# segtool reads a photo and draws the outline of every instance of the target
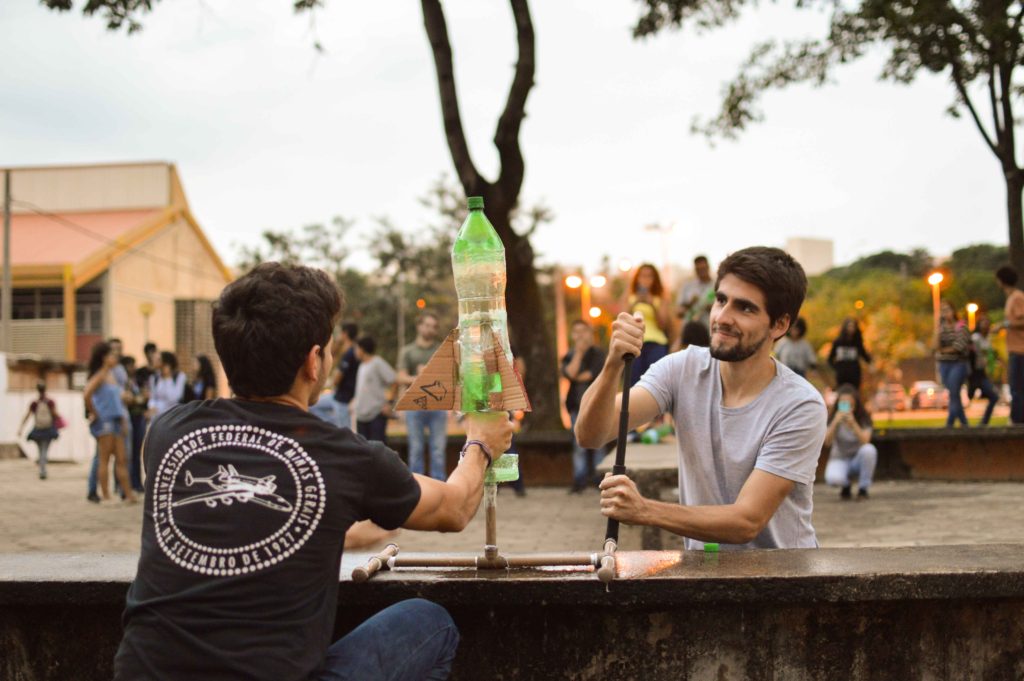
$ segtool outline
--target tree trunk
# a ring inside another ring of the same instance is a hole
[[[1012,265],[1020,273],[1024,276],[1024,213],[1022,213],[1022,194],[1024,194],[1024,172],[1018,169],[1005,173],[1007,193],[1007,199],[1009,238],[1009,252]]]

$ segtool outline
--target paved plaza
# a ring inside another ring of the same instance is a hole
[[[836,490],[820,485],[816,487],[814,522],[822,547],[904,546],[949,544],[1024,543],[1024,483],[964,483],[880,481],[872,488],[870,501],[840,501]],[[85,464],[51,463],[48,480],[39,481],[33,462],[22,459],[0,461],[0,552],[130,552],[138,550],[142,505],[127,506],[118,501],[94,505],[85,500],[85,483],[88,470]],[[532,488],[522,499],[506,488],[499,492],[499,546],[506,552],[598,549],[604,533],[605,520],[599,515],[597,490],[569,496],[564,488]],[[405,551],[478,551],[483,543],[483,512],[462,534],[443,534],[403,531],[397,540]],[[639,548],[639,532],[623,528],[623,548]]]

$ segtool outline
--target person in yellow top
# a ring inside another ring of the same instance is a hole
[[[627,308],[631,314],[640,314],[643,318],[645,328],[641,352],[632,366],[631,386],[637,382],[651,365],[668,354],[668,339],[671,321],[671,307],[656,266],[645,263],[639,266],[631,282],[627,299]]]

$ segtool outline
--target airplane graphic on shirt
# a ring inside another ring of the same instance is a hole
[[[196,477],[190,471],[186,471],[185,484],[190,487],[197,484],[207,484],[211,489],[172,503],[172,508],[197,503],[203,503],[210,508],[215,508],[219,503],[229,507],[236,501],[245,504],[251,502],[276,511],[291,512],[294,508],[289,501],[276,493],[275,474],[262,477],[249,476],[239,473],[233,465],[219,466],[217,473],[208,477]]]

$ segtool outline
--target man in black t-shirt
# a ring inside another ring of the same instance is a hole
[[[351,414],[349,405],[354,396],[358,369],[360,362],[357,356],[355,342],[359,336],[359,326],[353,323],[346,323],[341,326],[339,353],[341,354],[333,376],[335,391],[333,397],[338,426],[344,428],[353,428]]]
[[[213,337],[235,398],[190,403],[172,408],[151,424],[144,450],[149,482],[137,575],[128,592],[123,637],[114,663],[117,681],[201,679],[273,680],[382,679],[401,666],[405,678],[445,678],[459,637],[445,609],[421,599],[404,601],[382,611],[332,645],[340,565],[346,531],[364,519],[386,528],[461,531],[476,512],[482,494],[484,473],[491,454],[507,450],[512,426],[504,419],[466,419],[468,441],[459,464],[446,482],[412,475],[393,451],[310,415],[307,408],[318,398],[333,363],[330,341],[342,304],[338,289],[322,271],[267,262],[225,288],[213,312]]]
[[[589,485],[596,486],[595,467],[600,450],[582,448],[576,440],[574,429],[583,395],[602,369],[605,359],[603,351],[594,345],[593,331],[589,324],[581,320],[576,320],[571,326],[571,337],[574,347],[561,359],[561,369],[563,376],[569,380],[569,388],[566,398],[566,409],[570,415],[573,435],[573,484],[569,493],[580,493]]]

